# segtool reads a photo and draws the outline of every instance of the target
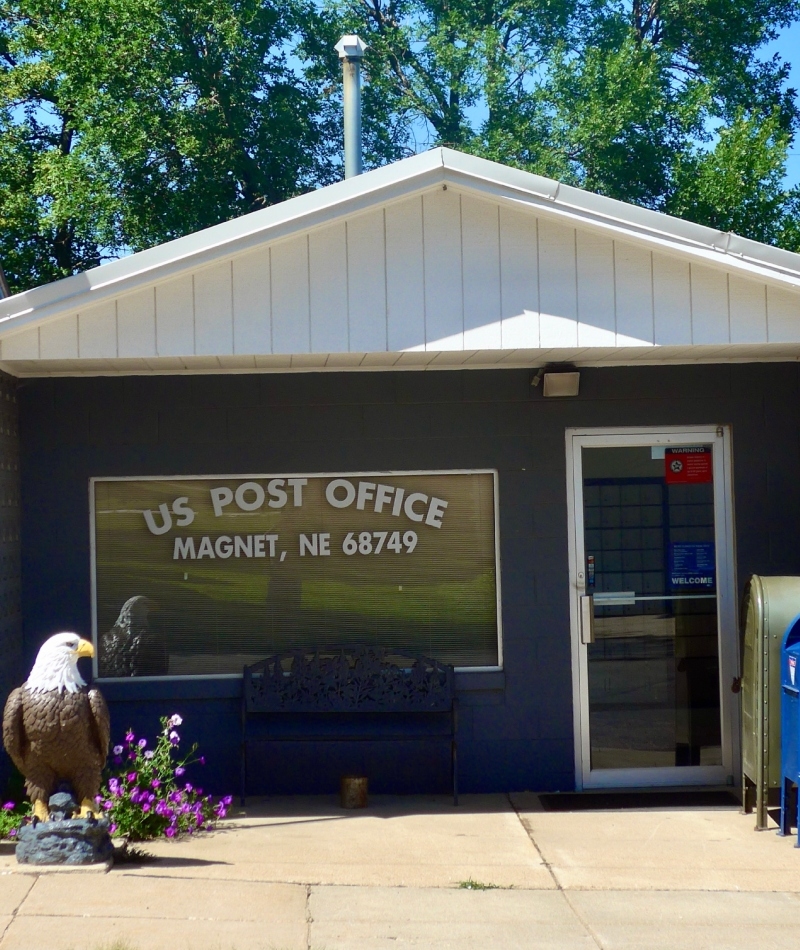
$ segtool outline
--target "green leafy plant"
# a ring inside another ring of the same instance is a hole
[[[204,795],[203,790],[183,781],[188,765],[205,764],[204,756],[196,756],[197,746],[196,742],[185,756],[179,758],[178,749],[181,740],[176,728],[183,724],[180,715],[160,718],[162,729],[153,747],[149,748],[146,738],[137,738],[129,728],[122,743],[113,747],[113,763],[115,767],[96,800],[110,822],[112,835],[127,837],[131,841],[142,841],[162,837],[172,838],[212,829],[216,821],[226,816],[233,797],[227,796],[217,801],[210,795]]]
[[[20,827],[27,819],[30,813],[30,807],[27,803],[21,806],[17,806],[14,801],[6,801],[0,809],[0,841],[7,839],[14,840]]]
[[[466,880],[460,881],[458,885],[460,889],[479,890],[484,890],[499,889],[500,885],[489,883],[480,882],[470,878]]]

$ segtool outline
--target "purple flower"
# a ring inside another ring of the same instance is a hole
[[[187,793],[192,793],[193,789],[193,787],[190,783],[186,783],[184,787],[184,791]]]
[[[182,799],[182,793],[178,791],[173,791],[169,796],[169,800],[175,804],[179,804]]]
[[[185,768],[181,766],[179,766],[175,769],[174,774],[176,777],[180,777],[184,775],[185,773]]]
[[[122,745],[116,745],[113,747],[113,751],[114,755],[120,755],[122,754],[124,750]]]
[[[225,796],[220,800],[223,805],[228,806],[232,803],[233,799],[234,798],[231,795]]]
[[[109,829],[109,833],[112,834],[117,830],[118,826],[116,823],[112,823]]]
[[[113,760],[114,764],[119,765],[121,764],[123,760],[121,755],[115,755]]]
[[[155,753],[151,750],[148,750],[144,752],[144,757],[146,760],[150,760],[154,757]]]
[[[137,782],[136,781],[138,776],[136,771],[127,774],[127,781],[131,783]]]
[[[109,790],[113,793],[117,793],[119,789],[119,780],[115,777],[110,777],[108,784]]]
[[[195,791],[198,796],[202,796],[203,792],[203,789],[198,787],[198,788],[195,789]]]
[[[153,779],[151,783],[151,787],[155,789],[159,788],[161,783],[159,779],[155,778],[156,779]]]
[[[165,830],[165,835],[170,838],[174,837],[176,833],[176,829],[172,826],[168,826]]]
[[[3,810],[10,811],[14,809],[15,805],[14,801],[9,801],[3,804]]]
[[[107,800],[103,802],[103,809],[105,810],[109,810],[113,807],[113,803],[109,800]]]
[[[8,835],[10,837],[16,837],[17,833],[17,828],[13,828],[9,830]]]
[[[199,755],[198,761],[200,765],[205,765],[206,761],[205,757],[201,755],[200,757]]]
[[[142,811],[146,813],[150,811],[151,807],[150,803],[149,802],[145,802],[142,806]]]
[[[135,736],[133,732],[129,731],[125,736],[125,740],[129,743],[131,743],[135,741]]]
[[[134,788],[130,795],[130,801],[135,804],[139,802],[140,798],[140,792],[138,788]]]
[[[180,737],[178,733],[173,729],[169,734],[170,743],[174,746],[178,745],[180,741]]]
[[[100,804],[102,800],[102,796],[98,794],[94,798],[95,803]]]
[[[142,738],[137,742],[139,749],[144,749],[146,746],[147,742],[146,738]]]

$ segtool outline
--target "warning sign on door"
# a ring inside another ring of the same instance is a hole
[[[706,483],[712,482],[712,451],[710,447],[677,447],[665,450],[665,479],[668,484]]]

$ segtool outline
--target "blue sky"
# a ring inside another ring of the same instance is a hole
[[[800,23],[795,23],[785,30],[777,40],[765,48],[767,54],[778,53],[787,61],[793,65],[789,81],[789,86],[794,88],[796,97],[800,103]],[[800,136],[796,136],[787,165],[787,184],[796,185],[800,184]]]

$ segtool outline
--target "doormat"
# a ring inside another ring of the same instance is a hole
[[[741,807],[740,801],[733,792],[722,790],[694,790],[684,791],[601,792],[545,794],[538,795],[543,811],[621,810],[626,809],[708,807]]]

